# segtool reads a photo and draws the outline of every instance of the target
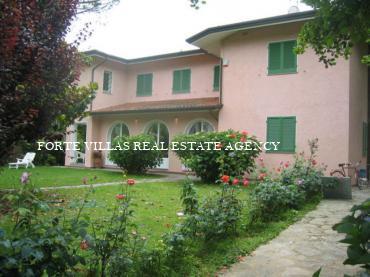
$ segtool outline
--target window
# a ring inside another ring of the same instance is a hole
[[[169,145],[169,132],[167,127],[164,123],[158,122],[152,122],[148,127],[146,131],[146,134],[153,135],[157,144],[161,147],[162,143],[164,149],[167,149]],[[168,158],[168,150],[163,150],[163,156],[164,158]]]
[[[296,40],[292,41],[276,42],[269,44],[268,63],[268,74],[271,75],[276,74],[293,73],[297,72],[297,56],[293,50],[296,45]]]
[[[111,93],[112,83],[112,72],[108,71],[104,71],[103,84],[103,92],[106,93]]]
[[[362,156],[366,157],[367,156],[368,148],[368,123],[364,122],[363,123],[363,134],[362,151]]]
[[[149,74],[141,74],[137,76],[137,96],[151,96],[152,94],[152,86],[153,74],[151,73]]]
[[[113,141],[116,137],[125,136],[129,136],[129,130],[126,124],[122,123],[117,123],[110,129],[110,133],[109,134],[108,139],[112,144],[113,142]]]
[[[173,93],[185,93],[190,92],[191,74],[191,70],[189,69],[184,69],[182,70],[175,70],[173,73]]]
[[[195,134],[201,132],[213,132],[214,130],[213,126],[208,122],[204,120],[200,120],[191,124],[187,131],[188,134]]]
[[[296,126],[296,116],[291,116],[289,117],[267,117],[267,141],[272,142],[280,142],[278,146],[278,150],[271,150],[267,152],[295,152],[295,148]]]
[[[215,67],[214,65],[214,73],[213,86],[213,90],[215,91],[219,91],[220,87],[220,65],[216,65]]]

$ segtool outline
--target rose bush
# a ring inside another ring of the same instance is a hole
[[[192,135],[179,135],[174,138],[172,142],[181,145],[181,143],[194,142],[198,145],[207,142],[212,142],[210,150],[197,149],[193,150],[187,149],[174,150],[185,166],[194,171],[196,175],[200,177],[205,182],[212,183],[219,179],[222,175],[235,176],[243,176],[244,173],[252,171],[255,165],[254,160],[259,154],[262,151],[254,146],[258,143],[256,137],[248,135],[247,131],[239,132],[228,130],[230,131],[219,132],[199,133]],[[246,142],[248,142],[252,145],[250,150],[235,150],[234,146],[237,142],[241,146]],[[229,145],[233,146],[232,150]]]

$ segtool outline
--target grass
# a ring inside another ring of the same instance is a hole
[[[81,185],[84,177],[88,178],[88,184],[104,183],[111,182],[117,182],[122,180],[122,175],[121,171],[113,171],[99,169],[77,168],[42,166],[39,167],[26,169],[22,168],[18,169],[0,168],[0,189],[17,187],[20,183],[20,177],[23,172],[27,172],[31,173],[31,182],[37,187],[53,187],[75,185]],[[131,178],[139,179],[148,178],[157,178],[161,177],[160,175],[147,174],[145,175],[135,176],[133,175],[127,177]]]
[[[249,254],[259,246],[266,243],[275,237],[284,229],[301,218],[309,211],[315,209],[317,202],[306,204],[300,211],[289,210],[276,221],[268,223],[240,226],[237,236],[218,241],[212,244],[205,244],[200,241],[194,241],[191,259],[193,267],[188,276],[213,276],[221,269],[237,262],[240,257]],[[147,238],[149,246],[155,245],[164,233],[171,231],[175,224],[181,222],[182,218],[177,216],[177,212],[182,210],[180,199],[181,182],[156,182],[154,183],[143,183],[130,187],[130,194],[133,198],[134,220],[137,226],[139,234]],[[92,207],[86,207],[84,213],[88,214],[93,220],[103,226],[110,217],[111,211],[116,202],[115,195],[123,189],[119,185],[95,188],[87,199],[96,201],[96,205]],[[48,192],[51,197],[65,200],[64,204],[69,215],[75,214],[76,210],[68,208],[69,204],[75,200],[81,200],[87,192],[88,188],[71,188],[69,189],[59,189]],[[196,183],[196,188],[201,199],[214,194],[220,190],[219,186]],[[241,188],[239,196],[245,202],[245,215],[250,207],[249,197],[251,188]],[[120,172],[118,177],[108,175],[115,172],[108,172],[96,170],[86,170],[81,170],[86,173],[95,172],[108,174],[98,177],[103,178],[121,178]],[[7,229],[9,223],[9,218],[2,218],[1,225]],[[76,171],[80,169],[64,169],[67,171],[72,170]],[[83,176],[80,170],[79,178],[76,182]],[[0,183],[5,182],[0,175]],[[60,181],[60,185],[67,183]],[[51,170],[58,170],[58,167]],[[51,179],[52,174],[48,173]],[[62,181],[63,176],[59,176]]]
[[[212,244],[204,244],[198,241],[194,242],[194,254],[191,258],[197,276],[212,276],[222,268],[237,262],[239,257],[249,254],[259,246],[267,242],[275,237],[283,230],[293,223],[300,219],[309,211],[313,210],[316,206],[318,202],[314,202],[305,205],[301,210],[297,211],[291,210],[282,215],[277,221],[268,223],[260,223],[249,226],[240,226],[238,235],[236,237],[220,240]],[[147,238],[149,246],[154,245],[161,238],[163,234],[170,231],[174,225],[180,222],[182,218],[178,217],[176,213],[182,210],[180,198],[181,183],[177,182],[167,183],[157,182],[159,183],[146,183],[138,184],[131,188],[130,194],[133,196],[134,220],[138,228],[139,234]],[[96,200],[96,206],[85,208],[84,213],[89,214],[94,221],[98,222],[103,226],[108,219],[111,211],[116,201],[115,195],[121,192],[121,186],[112,186],[95,188],[93,193],[89,195],[89,200]],[[87,191],[86,187],[77,189],[66,189],[53,191],[54,197],[65,199],[66,207],[74,200],[82,199]],[[203,198],[214,194],[221,189],[214,185],[206,185],[197,183],[196,186],[199,196]],[[245,213],[248,209],[250,188],[242,188],[239,197],[246,202]],[[68,212],[71,214],[75,212],[73,210]],[[193,276],[191,272],[189,276]]]

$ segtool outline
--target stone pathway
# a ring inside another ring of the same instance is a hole
[[[183,180],[185,180],[186,176],[187,175],[181,174],[176,174],[172,173],[170,174],[160,173],[160,175],[164,175],[166,177],[152,178],[135,180],[137,184],[146,183],[167,182],[175,182]],[[123,183],[121,182],[110,182],[108,183],[102,183],[82,185],[78,185],[47,187],[42,187],[41,190],[49,190],[66,189],[87,188],[92,186],[93,187],[99,187],[112,186],[117,185]],[[189,178],[193,180],[197,180],[198,179],[194,176],[189,175]]]
[[[346,251],[347,245],[337,242],[345,236],[331,229],[334,224],[339,222],[344,216],[348,214],[350,209],[354,204],[358,204],[370,197],[370,189],[363,190],[353,189],[353,200],[324,200],[318,205],[317,209],[308,213],[303,219],[287,228],[277,237],[265,245],[259,247],[248,256],[244,257],[243,261],[232,266],[230,270],[222,275],[229,277],[272,277],[293,277],[310,276],[322,266],[321,277],[341,277],[345,274],[353,275],[359,271],[359,267],[348,266],[344,266],[343,261],[347,258]]]

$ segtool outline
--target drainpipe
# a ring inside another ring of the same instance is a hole
[[[102,62],[101,62],[97,64],[92,68],[91,75],[91,83],[95,82],[94,81],[94,74],[96,69],[107,61],[108,57],[106,55],[104,59]],[[90,104],[90,113],[92,110],[92,101]]]
[[[221,104],[222,106],[223,100],[223,73],[223,60],[224,59],[220,58],[220,82],[219,86],[220,92],[220,97],[219,104]]]

